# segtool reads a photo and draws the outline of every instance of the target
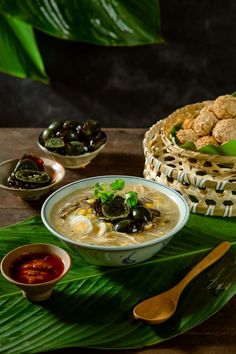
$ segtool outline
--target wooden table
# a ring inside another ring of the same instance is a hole
[[[66,353],[109,353],[116,354],[120,353],[125,354],[152,354],[156,353],[167,354],[178,354],[182,353],[201,354],[230,354],[236,353],[236,296],[223,309],[206,321],[188,332],[166,342],[152,347],[130,350],[101,350],[77,348],[66,350]],[[105,148],[96,158],[91,164],[84,169],[74,170],[67,170],[63,184],[79,179],[97,175],[120,174],[142,176],[143,171],[144,159],[142,147],[142,142],[145,131],[144,129],[105,129],[108,137],[108,142]],[[42,154],[36,144],[37,138],[41,130],[34,128],[23,128],[19,129],[13,128],[4,128],[0,130],[0,162],[13,158],[19,158],[26,152],[33,152],[37,154]],[[14,223],[30,216],[39,214],[42,202],[28,203],[16,198],[6,191],[0,188],[0,227]],[[49,353],[65,353],[65,350],[58,350]]]

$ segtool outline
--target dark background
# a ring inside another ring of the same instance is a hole
[[[162,35],[165,40],[164,44],[134,47],[105,47],[66,41],[56,39],[40,32],[36,32],[37,41],[51,82],[49,86],[27,79],[21,80],[0,73],[0,127],[40,127],[47,126],[53,119],[74,119],[83,120],[91,118],[99,120],[103,127],[149,127],[158,120],[163,118],[177,108],[186,104],[208,99],[213,99],[221,94],[230,93],[236,90],[236,0],[207,0],[203,1],[187,0],[160,0],[162,28]]]

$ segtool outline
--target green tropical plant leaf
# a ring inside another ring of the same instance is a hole
[[[221,153],[221,149],[220,149],[221,147],[217,148],[219,147],[211,144],[207,144],[209,145],[206,145],[197,150],[196,148],[196,150],[200,152],[212,155],[222,155],[220,154],[225,155]]]
[[[6,0],[2,0],[0,4],[0,11],[5,14],[9,14],[22,20],[28,23],[34,27],[51,35],[61,38],[103,45],[138,45],[143,44],[158,43],[162,41],[160,33],[160,23],[159,4],[158,0],[138,0],[89,0],[50,0],[46,1],[40,0],[36,1]]]
[[[183,148],[189,150],[195,151],[197,150],[195,144],[193,142],[189,141],[186,142],[186,143],[179,145]]]
[[[72,257],[73,266],[65,278],[57,285],[51,298],[41,303],[31,303],[24,299],[20,291],[1,276],[0,281],[0,331],[1,351],[5,353],[37,353],[60,348],[73,347],[120,348],[137,348],[161,342],[184,332],[204,321],[224,306],[236,292],[236,218],[227,218],[208,217],[192,214],[184,229],[156,256],[142,264],[133,265],[123,268],[107,268],[90,265],[76,255],[74,251],[69,251]],[[189,284],[182,295],[175,315],[167,322],[157,326],[153,326],[134,320],[132,316],[132,309],[139,302],[149,297],[166,290],[178,282],[199,260],[222,240],[231,241],[232,246],[228,253],[214,265],[207,269]],[[40,217],[35,217],[0,230],[0,257],[15,247],[27,243],[42,242],[55,244],[70,250],[64,245],[46,230],[41,221]]]
[[[210,144],[202,147],[203,148],[198,149],[197,151],[208,154],[213,155],[232,156],[236,156],[236,140],[230,140],[225,143],[218,146]],[[196,149],[190,149],[196,151]],[[195,146],[194,143],[193,145]]]
[[[30,77],[45,83],[47,83],[48,79],[44,67],[43,62],[36,43],[33,30],[31,26],[19,20],[12,17],[0,14],[0,71],[22,78]]]
[[[225,143],[220,146],[220,151],[222,155],[232,156],[236,156],[236,140],[229,140],[229,141]]]

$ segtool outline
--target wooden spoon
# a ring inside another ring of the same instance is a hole
[[[178,302],[180,296],[182,292],[189,282],[205,269],[214,263],[218,260],[227,252],[231,245],[229,241],[225,241],[221,243],[214,249],[205,257],[176,285],[172,288],[165,292],[150,298],[136,305],[133,311],[134,318],[143,320],[148,323],[152,324],[156,324],[161,323],[169,319],[175,312]]]

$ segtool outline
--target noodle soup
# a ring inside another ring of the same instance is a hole
[[[93,187],[82,188],[69,194],[60,200],[53,206],[50,216],[50,222],[57,232],[74,241],[85,244],[103,246],[127,246],[140,244],[161,237],[171,231],[178,223],[180,216],[180,212],[176,203],[167,195],[155,189],[142,184],[125,184],[121,190],[116,190],[114,195],[106,202],[102,201],[104,185],[98,186],[97,195],[95,195]],[[105,192],[108,196],[114,191],[111,189]]]

